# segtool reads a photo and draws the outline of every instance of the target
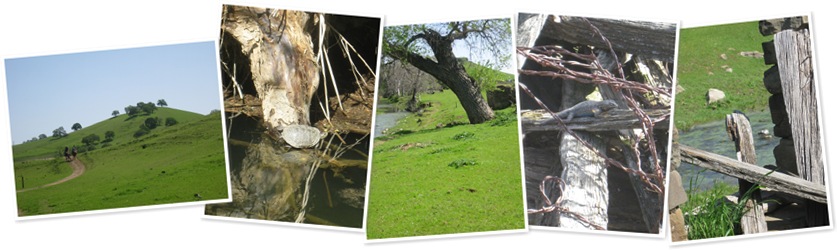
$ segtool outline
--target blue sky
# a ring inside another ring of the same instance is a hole
[[[17,144],[43,133],[50,137],[54,129],[63,126],[67,132],[72,132],[71,127],[76,121],[84,127],[109,118],[115,109],[124,114],[124,107],[141,102],[155,102],[163,98],[170,107],[207,115],[212,109],[221,109],[216,52],[214,41],[204,42],[56,55],[9,59],[5,59],[12,141]]]

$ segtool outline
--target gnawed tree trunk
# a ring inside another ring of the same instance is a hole
[[[309,108],[312,97],[319,85],[318,67],[315,61],[311,39],[305,29],[313,20],[312,16],[304,12],[295,11],[271,10],[263,8],[226,5],[223,14],[222,31],[229,34],[241,44],[241,53],[249,59],[249,66],[253,84],[261,101],[262,117],[267,127],[272,130],[281,129],[288,125],[297,124],[309,124]],[[231,61],[225,68],[232,69]]]
[[[456,38],[449,36],[443,36],[434,30],[426,29],[422,37],[430,46],[434,54],[436,61],[431,60],[414,53],[403,51],[390,51],[387,55],[400,60],[405,60],[417,68],[431,75],[453,91],[465,111],[471,124],[479,124],[490,120],[494,118],[494,113],[482,96],[480,87],[475,80],[468,75],[464,67],[457,59],[453,53],[452,44]]]

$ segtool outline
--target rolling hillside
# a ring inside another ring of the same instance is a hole
[[[220,112],[204,115],[167,108],[159,108],[153,115],[129,118],[124,114],[95,124],[59,139],[46,139],[14,146],[15,162],[15,184],[18,191],[17,197],[18,213],[22,216],[83,211],[228,198],[227,176],[221,116]],[[99,143],[94,151],[79,153],[77,162],[81,162],[86,168],[84,174],[64,183],[32,190],[24,190],[64,178],[70,174],[70,165],[61,157],[56,157],[59,149],[63,150],[64,145],[82,145],[81,138],[94,132],[104,139],[104,132],[111,130],[116,134],[109,147]],[[172,117],[178,120],[177,124],[170,126],[162,125],[143,136],[134,139],[133,135],[147,117]]]
[[[41,140],[15,145],[13,147],[13,154],[15,161],[30,159],[49,158],[58,156],[62,152],[64,147],[71,147],[75,145],[79,146],[83,145],[82,138],[91,134],[97,134],[103,140],[106,131],[114,131],[115,136],[109,146],[116,146],[134,140],[133,133],[137,131],[144,120],[150,117],[158,117],[163,120],[167,117],[172,117],[177,120],[179,124],[183,124],[200,119],[205,116],[200,114],[164,107],[159,107],[152,115],[141,115],[133,117],[123,114],[107,119],[93,125],[88,126],[74,132],[70,132],[66,137],[58,138],[49,137]],[[152,132],[160,132],[167,128],[163,125]]]

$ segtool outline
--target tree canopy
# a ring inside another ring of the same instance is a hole
[[[58,137],[58,138],[66,136],[67,134],[66,130],[62,126],[54,130],[53,131],[53,137]]]
[[[488,19],[486,20],[458,21],[445,23],[392,26],[385,28],[383,50],[385,55],[391,60],[398,60],[408,63],[429,74],[454,92],[468,115],[469,121],[473,124],[481,123],[492,119],[494,114],[481,95],[484,83],[494,83],[486,80],[481,81],[477,79],[484,75],[490,78],[490,74],[475,75],[469,74],[461,62],[454,53],[454,43],[461,41],[469,48],[470,55],[477,58],[486,58],[484,63],[488,66],[494,68],[502,68],[510,63],[511,53],[511,28],[509,19]]]
[[[82,129],[82,125],[80,123],[76,123],[72,125],[71,129],[74,131],[76,131]]]

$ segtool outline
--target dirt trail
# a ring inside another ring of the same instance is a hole
[[[68,176],[62,179],[55,182],[43,185],[42,186],[23,189],[16,191],[19,193],[37,189],[48,187],[60,184],[78,177],[84,173],[86,168],[84,164],[80,160],[74,159],[69,163],[74,171]]]

